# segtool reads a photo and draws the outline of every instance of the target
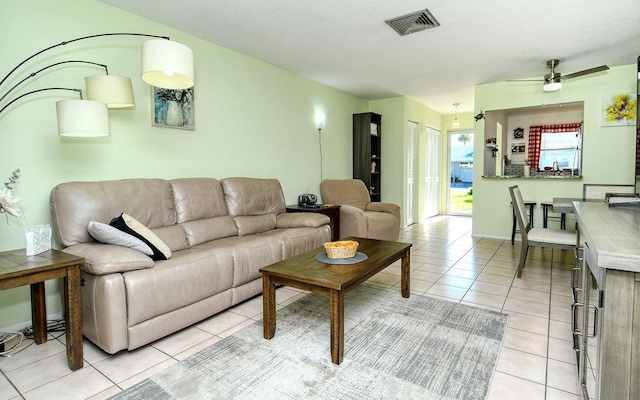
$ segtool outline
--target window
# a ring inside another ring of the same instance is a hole
[[[582,157],[581,152],[581,137],[582,123],[550,125],[531,126],[529,129],[529,162],[531,167],[543,170],[552,168],[557,161],[557,167],[561,169],[570,169],[574,173],[580,174]]]
[[[574,158],[578,141],[578,132],[563,132],[551,133],[543,131],[541,137],[540,159],[539,164],[540,169],[547,167],[553,167],[555,161],[559,168],[571,168],[574,164]]]

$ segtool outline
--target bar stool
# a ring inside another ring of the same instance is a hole
[[[556,219],[560,221],[560,229],[564,230],[566,226],[566,213],[560,213],[560,216],[549,216],[549,209],[553,210],[553,202],[542,202],[541,205],[543,209],[543,228],[547,228],[549,219]]]
[[[512,210],[513,220],[511,240],[511,244],[514,245],[515,238],[515,234],[521,232],[517,228],[517,222],[516,218],[515,209],[514,210],[513,205],[511,202],[512,206]],[[536,202],[528,201],[524,201],[525,206],[529,206],[529,220],[531,228],[533,228],[534,214],[534,208],[537,203]]]

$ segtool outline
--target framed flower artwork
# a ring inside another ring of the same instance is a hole
[[[195,129],[194,106],[194,88],[182,89],[170,89],[160,88],[152,86],[152,125],[157,126],[193,130]]]
[[[605,127],[635,125],[637,112],[637,98],[635,94],[623,93],[625,94],[607,95],[603,96],[602,100],[601,115],[601,126]]]

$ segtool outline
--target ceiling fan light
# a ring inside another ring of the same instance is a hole
[[[562,87],[562,83],[558,81],[553,82],[552,80],[552,82],[548,82],[543,86],[543,90],[546,91],[556,91],[561,89]]]

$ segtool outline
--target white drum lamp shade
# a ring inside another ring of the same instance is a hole
[[[155,39],[144,42],[142,46],[142,79],[149,84],[157,87],[171,89],[185,89],[194,86],[194,57],[193,52],[189,47],[174,41],[159,39]]]
[[[86,91],[87,99],[102,102],[107,104],[108,108],[118,108],[133,107],[135,104],[131,81],[130,77],[109,75],[85,76]]]
[[[56,106],[58,125],[58,131],[60,136],[71,137],[100,137],[109,135],[109,118],[107,104],[98,101],[86,100],[63,100],[57,102]]]

